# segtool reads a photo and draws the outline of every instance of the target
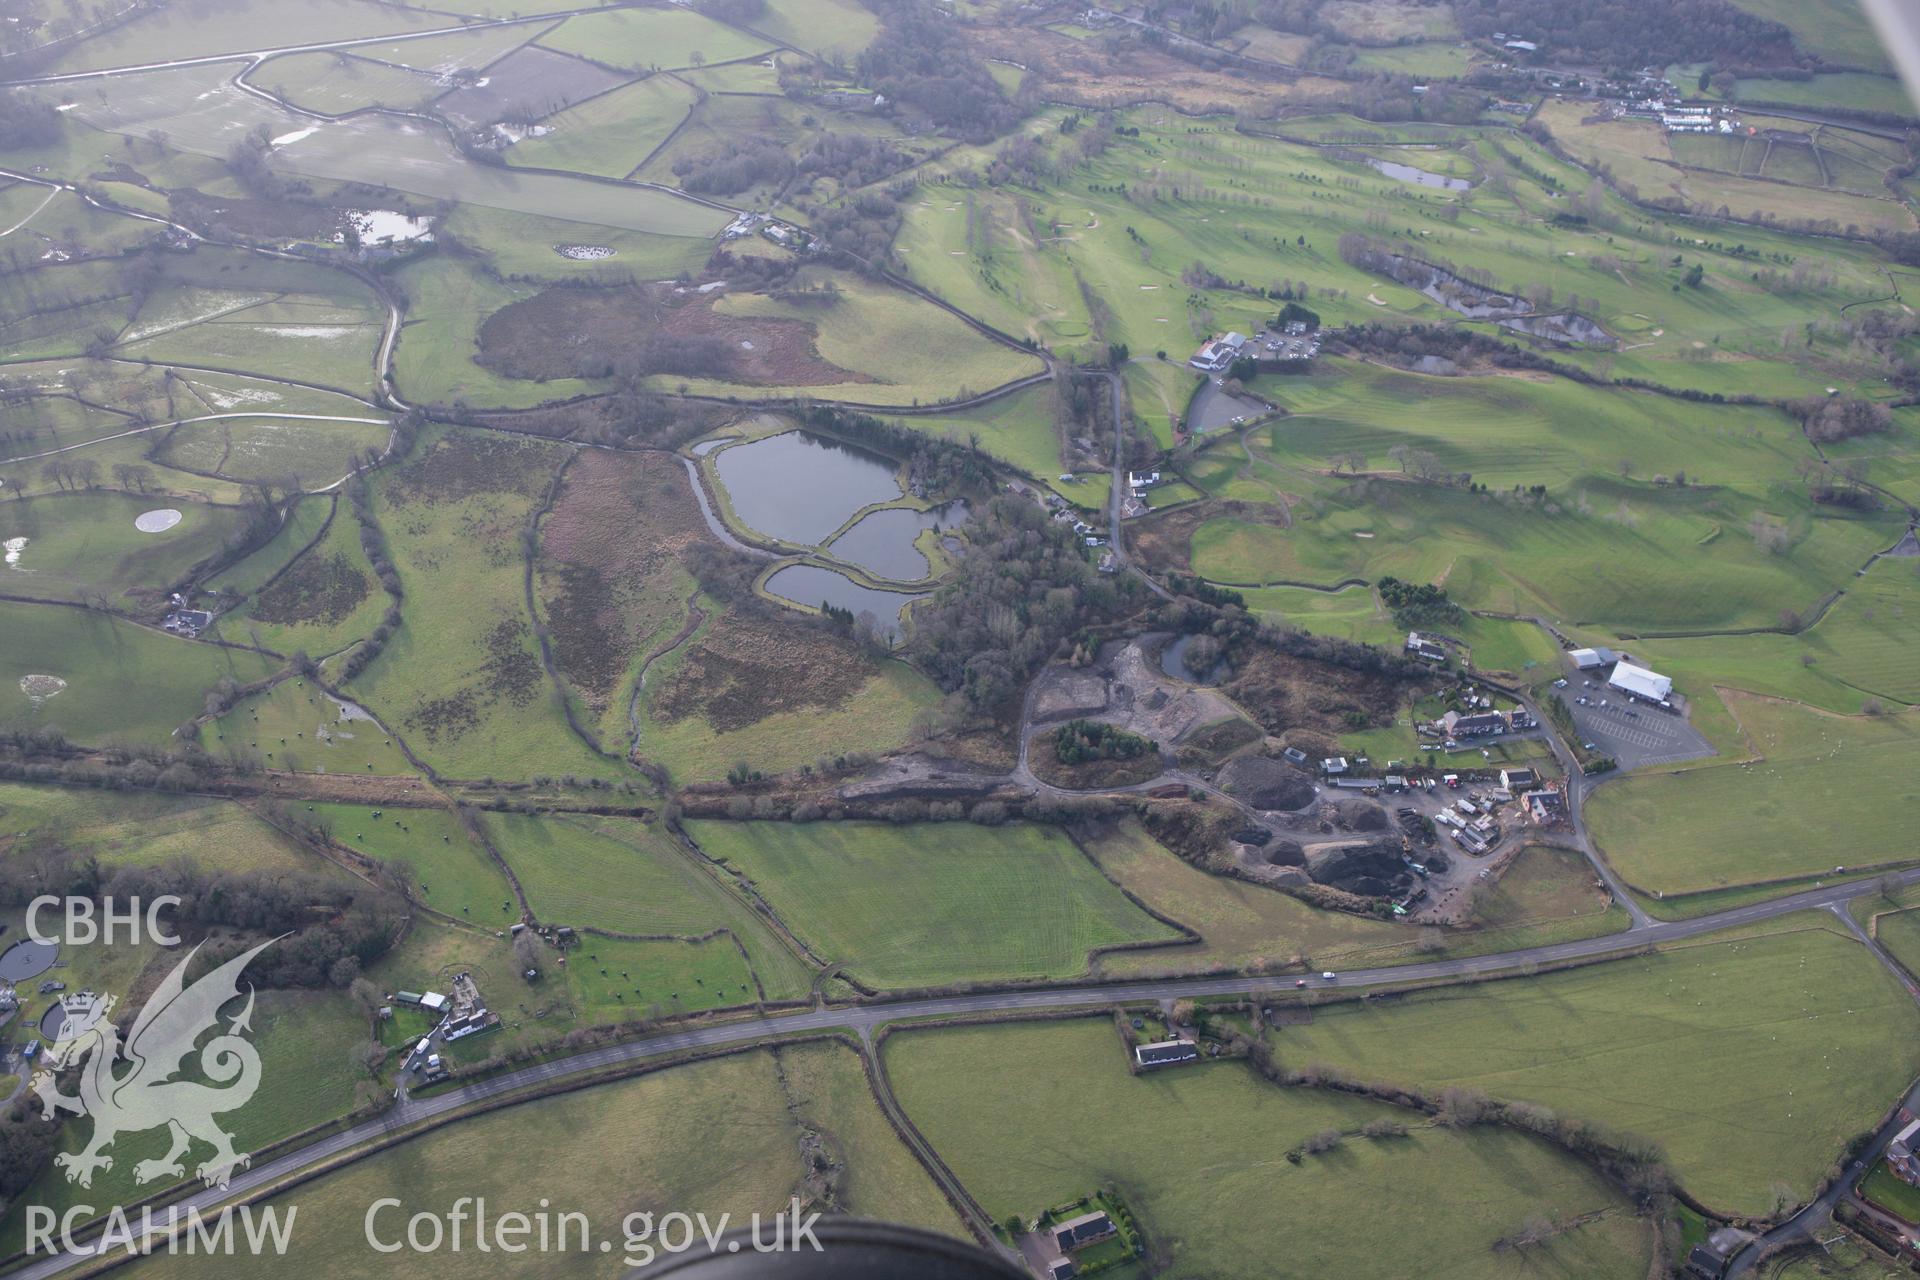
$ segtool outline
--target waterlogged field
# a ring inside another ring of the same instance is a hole
[[[994,1219],[1029,1215],[1108,1186],[1118,1188],[1148,1243],[1147,1267],[1154,1273],[1258,1277],[1274,1275],[1273,1241],[1285,1240],[1285,1270],[1308,1274],[1486,1276],[1557,1274],[1630,1277],[1644,1274],[1651,1241],[1646,1224],[1596,1175],[1545,1145],[1507,1131],[1440,1129],[1415,1113],[1332,1092],[1275,1087],[1237,1061],[1132,1075],[1110,1019],[897,1033],[886,1041],[885,1060],[897,1096],[908,1115]],[[1530,1215],[1574,1223],[1524,1260],[1492,1244]],[[1369,1216],[1335,1211],[1335,1207],[1389,1201],[1397,1202],[1397,1230],[1383,1233]],[[1332,1151],[1291,1161],[1286,1154],[1325,1129],[1342,1135]],[[1369,1138],[1360,1133],[1371,1121],[1407,1125],[1405,1136]]]

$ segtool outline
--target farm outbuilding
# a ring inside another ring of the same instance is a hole
[[[1624,660],[1617,664],[1608,682],[1609,686],[1635,697],[1652,702],[1664,702],[1671,696],[1672,682],[1670,678]]]

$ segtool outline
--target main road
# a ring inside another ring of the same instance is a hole
[[[1626,933],[1491,954],[1353,971],[1329,977],[1226,976],[1095,984],[879,1001],[847,1007],[824,1007],[662,1032],[527,1066],[426,1098],[404,1097],[386,1113],[238,1173],[225,1189],[198,1189],[174,1206],[182,1216],[191,1209],[207,1216],[227,1204],[258,1198],[284,1182],[353,1155],[356,1149],[416,1126],[458,1123],[464,1110],[534,1087],[633,1065],[673,1053],[742,1046],[773,1037],[848,1030],[865,1039],[880,1025],[904,1020],[1001,1014],[1007,1015],[1201,997],[1274,994],[1297,989],[1354,989],[1458,978],[1594,958],[1649,945],[1679,941],[1804,910],[1843,909],[1851,900],[1880,892],[1879,884],[1855,882],[1821,887],[1769,901],[1683,921],[1655,921]],[[93,1260],[93,1253],[77,1252],[41,1256],[10,1274],[23,1280],[46,1280]],[[1895,877],[1903,885],[1920,883],[1920,867]],[[131,1230],[136,1247],[149,1233],[136,1223]]]

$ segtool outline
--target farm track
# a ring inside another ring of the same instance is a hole
[[[641,730],[639,719],[641,702],[644,697],[646,679],[654,664],[676,651],[696,632],[708,615],[698,605],[699,590],[697,586],[686,598],[687,618],[675,635],[663,646],[650,653],[643,661],[638,671],[628,703],[627,716],[629,735],[628,759],[636,763],[642,758],[639,749]]]

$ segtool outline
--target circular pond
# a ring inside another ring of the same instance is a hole
[[[1210,670],[1203,674],[1197,674],[1187,666],[1187,658],[1193,641],[1200,637],[1196,634],[1186,634],[1178,637],[1161,650],[1160,664],[1163,673],[1169,677],[1187,683],[1206,685],[1218,684],[1224,677],[1227,669],[1224,659],[1216,659]]]
[[[37,977],[52,967],[58,955],[58,946],[51,943],[41,943],[28,939],[23,939],[0,953],[0,982],[16,983]]]

